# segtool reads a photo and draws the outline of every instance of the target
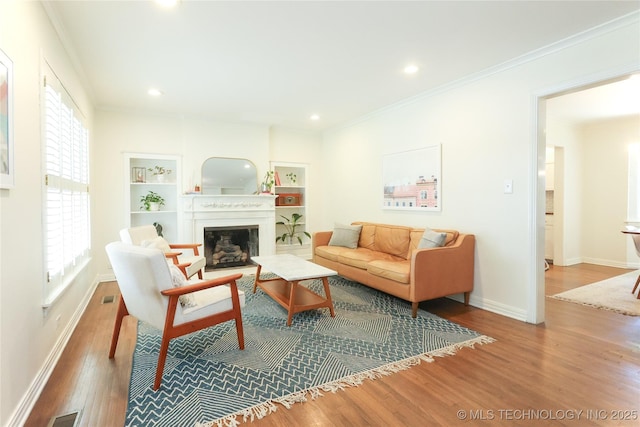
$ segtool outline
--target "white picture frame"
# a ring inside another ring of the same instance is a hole
[[[6,189],[13,188],[15,184],[14,155],[13,120],[13,64],[9,57],[0,49],[0,188]]]
[[[417,211],[441,211],[442,207],[441,180],[441,143],[423,148],[394,153],[383,156],[383,172],[382,205],[383,209]]]

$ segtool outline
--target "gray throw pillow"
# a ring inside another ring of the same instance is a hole
[[[439,247],[443,246],[446,239],[446,233],[436,232],[428,228],[426,228],[422,237],[418,245],[418,249],[431,248]]]
[[[329,242],[329,246],[340,246],[350,248],[357,248],[359,237],[362,227],[362,225],[355,225],[355,226],[336,223],[334,227],[333,233],[331,238]]]

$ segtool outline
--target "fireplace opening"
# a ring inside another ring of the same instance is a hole
[[[259,255],[259,229],[258,225],[250,225],[252,226],[204,227],[204,253],[206,260],[205,272],[223,268],[247,266],[253,264],[250,257]]]

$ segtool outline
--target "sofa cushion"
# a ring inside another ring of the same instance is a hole
[[[441,232],[437,232],[428,228],[426,228],[418,245],[418,249],[439,247],[443,246],[446,238],[448,234]]]
[[[367,270],[370,274],[392,280],[400,283],[407,284],[410,282],[410,270],[411,262],[408,260],[397,261],[379,260],[375,260],[368,263]]]
[[[411,241],[407,255],[405,259],[411,259],[412,254],[413,250],[417,249],[421,239],[424,233],[424,229],[420,229],[416,228],[416,229],[411,230]],[[441,229],[433,229],[434,231],[446,233],[445,241],[443,246],[449,246],[454,245],[459,235],[459,232],[455,230]]]
[[[319,246],[315,248],[315,255],[333,261],[338,262],[338,258],[342,252],[352,250],[351,249],[339,246]]]
[[[374,251],[364,248],[358,248],[341,252],[338,258],[338,262],[347,265],[366,270],[368,264],[372,261],[378,260],[397,261],[403,259],[382,252]]]
[[[404,258],[408,250],[410,242],[410,233],[413,228],[403,226],[362,222],[355,222],[352,224],[358,224],[363,226],[358,246]]]
[[[361,225],[348,225],[336,223],[333,231],[332,235],[328,244],[330,246],[340,246],[348,248],[355,248],[357,247],[360,234],[362,227]]]

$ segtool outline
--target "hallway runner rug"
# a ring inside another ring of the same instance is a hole
[[[634,316],[640,316],[640,301],[637,297],[638,289],[635,295],[631,293],[640,271],[632,271],[631,272],[610,278],[605,280],[582,286],[551,296],[551,298],[584,305],[600,309],[608,310],[627,315]]]
[[[332,319],[328,309],[318,309],[296,314],[290,327],[286,326],[287,312],[259,289],[252,294],[253,276],[245,276],[237,283],[246,296],[243,318],[245,349],[239,351],[234,322],[227,322],[171,341],[161,387],[156,392],[152,389],[160,343],[160,331],[139,321],[125,425],[131,427],[232,426],[263,417],[281,407],[289,408],[292,404],[321,396],[325,392],[333,392],[406,369],[423,361],[432,362],[437,357],[453,355],[461,348],[493,342],[493,339],[422,310],[418,310],[418,318],[412,318],[410,303],[337,276],[328,278],[336,315]],[[302,282],[323,296],[321,280]]]

